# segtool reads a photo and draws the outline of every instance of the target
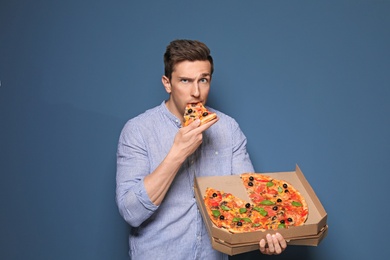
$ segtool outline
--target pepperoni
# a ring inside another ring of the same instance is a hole
[[[259,194],[262,193],[264,192],[262,191],[264,191],[266,186],[264,184],[260,184],[255,190],[255,192]]]

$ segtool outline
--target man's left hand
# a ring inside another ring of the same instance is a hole
[[[268,234],[266,235],[266,239],[261,239],[259,243],[261,253],[269,255],[277,255],[281,253],[285,250],[287,246],[287,242],[286,241],[281,234],[277,233],[272,235]]]

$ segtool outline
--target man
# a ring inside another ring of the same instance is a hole
[[[255,172],[246,149],[246,139],[235,120],[219,111],[209,108],[207,109],[217,113],[218,118],[202,125],[196,120],[186,127],[182,127],[183,116],[185,107],[188,103],[207,102],[213,70],[213,60],[207,46],[201,42],[189,40],[176,40],[169,44],[164,55],[165,71],[162,82],[169,96],[168,100],[159,105],[128,121],[125,125],[120,136],[117,155],[117,193],[116,198],[119,210],[123,218],[132,226],[129,241],[131,259],[228,259],[228,256],[213,249],[200,213],[197,207],[193,188],[194,178],[198,176],[239,174],[245,172]],[[266,254],[280,254],[286,247],[286,242],[280,233],[260,240],[260,251]]]

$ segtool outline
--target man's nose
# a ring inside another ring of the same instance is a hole
[[[192,87],[192,91],[191,95],[197,97],[200,95],[199,86],[200,85],[196,82],[195,81]]]

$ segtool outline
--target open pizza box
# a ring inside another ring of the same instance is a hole
[[[309,211],[308,218],[303,226],[293,227],[286,229],[260,231],[241,233],[230,233],[225,229],[219,228],[213,224],[208,215],[203,200],[205,191],[209,187],[231,193],[237,197],[249,202],[250,200],[239,175],[197,177],[194,184],[196,200],[209,234],[214,249],[230,255],[234,255],[259,249],[259,243],[260,239],[265,238],[266,234],[272,234],[279,232],[287,240],[289,245],[294,245],[317,246],[327,234],[328,230],[327,221],[327,214],[320,201],[312,188],[297,165],[295,171],[284,172],[260,173],[278,179],[285,180],[295,187],[304,197],[308,205]]]

